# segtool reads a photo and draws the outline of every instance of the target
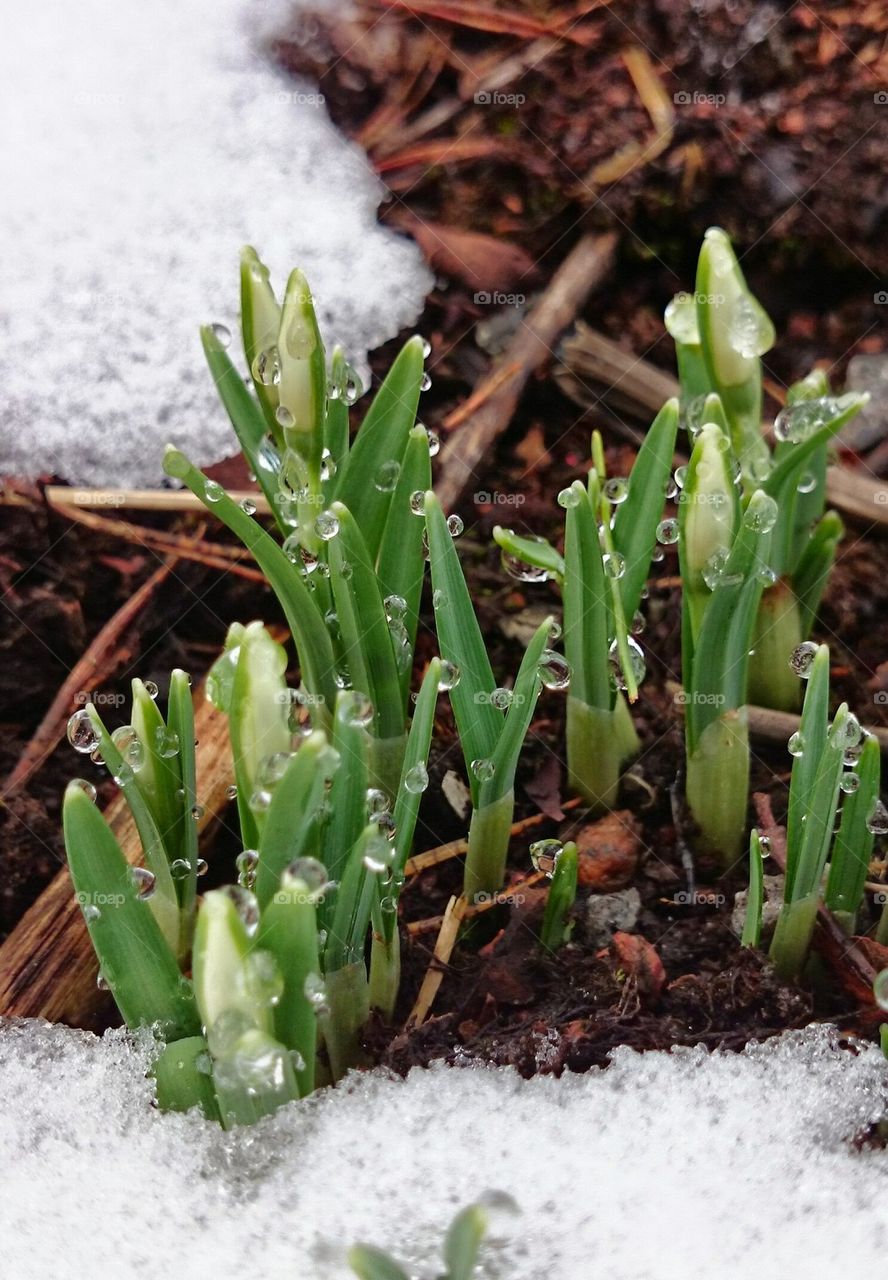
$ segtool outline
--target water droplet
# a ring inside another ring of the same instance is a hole
[[[605,483],[603,487],[603,492],[606,499],[611,503],[615,505],[619,505],[627,499],[629,490],[628,479],[624,477],[611,477]]]
[[[432,348],[431,344],[427,339],[423,338],[421,342],[421,347],[423,358],[426,359],[431,355]]]
[[[159,690],[157,684],[153,681],[147,680],[143,682],[145,691],[152,700],[155,700],[158,696]]]
[[[788,740],[787,747],[790,754],[795,757],[801,757],[805,749],[805,740],[801,731],[795,731]]]
[[[548,878],[552,878],[556,868],[557,862],[563,851],[562,841],[552,838],[534,841],[530,846],[530,854],[533,865],[536,871],[544,873]]]
[[[393,594],[384,598],[384,606],[387,618],[390,622],[396,620],[401,619],[405,616],[408,607],[407,602],[401,595]]]
[[[464,529],[464,521],[457,515],[453,514],[447,517],[446,525],[451,537],[455,538],[461,535]]]
[[[249,890],[240,885],[228,885],[219,890],[231,900],[248,935],[253,936],[258,928],[259,920],[259,907],[255,895]]]
[[[439,453],[441,446],[440,438],[436,432],[427,428],[427,437],[429,453],[429,457],[434,457]]]
[[[640,635],[644,632],[646,625],[646,620],[643,614],[637,610],[633,615],[630,625],[630,633],[634,636]]]
[[[236,866],[238,873],[238,885],[250,890],[254,887],[259,859],[258,851],[251,849],[245,849],[236,857]]]
[[[494,689],[490,695],[490,703],[499,710],[506,711],[512,703],[514,695],[512,689],[501,687]]]
[[[276,345],[259,352],[253,360],[251,371],[255,381],[264,386],[279,386],[281,375],[281,367],[280,354]]]
[[[83,792],[92,802],[96,802],[97,794],[95,786],[88,780],[80,778],[74,778],[69,785],[75,786]]]
[[[807,494],[813,492],[817,484],[817,478],[813,472],[804,472],[800,478],[797,487],[797,491],[802,494]]]
[[[745,518],[748,527],[754,531],[764,534],[770,532],[776,524],[779,512],[776,501],[768,495],[760,494],[748,508]]]
[[[329,1013],[329,1008],[326,985],[320,975],[316,973],[311,973],[304,979],[303,992],[307,1001],[317,1016],[323,1016]]]
[[[351,365],[346,364],[345,369],[345,378],[343,392],[343,398],[346,404],[353,405],[362,394],[364,389],[361,379]]]
[[[388,832],[393,831],[394,825],[390,814],[386,812],[375,816],[379,829],[378,834],[366,842],[363,864],[365,868],[373,874],[382,876],[389,871],[394,853],[387,837]]]
[[[420,381],[420,390],[424,392],[430,388],[432,384],[432,380],[428,372],[424,371]]]
[[[186,859],[179,858],[172,861],[170,865],[170,872],[173,879],[178,880],[183,880],[187,878],[191,871],[191,863]]]
[[[425,513],[425,492],[421,490],[416,490],[411,493],[409,501],[411,511],[414,515],[422,517]]]
[[[619,579],[623,577],[625,570],[625,560],[623,556],[620,552],[614,551],[603,556],[602,560],[604,571],[606,576],[612,579]]]
[[[501,553],[501,564],[505,573],[514,580],[527,583],[540,583],[548,581],[552,575],[546,568],[531,564],[503,549]],[[544,542],[544,538],[540,537],[533,540]]]
[[[859,775],[856,772],[850,771],[842,775],[840,782],[840,788],[843,793],[848,794],[853,794],[859,789],[860,783]]]
[[[674,544],[678,541],[679,533],[679,523],[677,519],[672,518],[668,518],[661,521],[657,526],[656,533],[657,539],[661,544],[668,545]]]
[[[93,922],[99,920],[101,917],[101,912],[100,908],[91,903],[87,903],[82,907],[84,918],[89,922]]]
[[[436,610],[440,609],[446,606],[448,602],[447,594],[441,589],[434,589],[432,597],[433,608]]]
[[[378,788],[369,788],[366,793],[366,800],[368,816],[374,818],[390,809],[390,799],[385,792]]]
[[[687,465],[681,465],[674,471],[674,482],[678,490],[679,489],[683,489],[687,478]]]
[[[381,464],[376,473],[374,480],[375,488],[381,492],[391,492],[395,489],[400,475],[401,465],[397,460],[391,459]]]
[[[273,788],[281,779],[285,773],[293,754],[286,751],[279,751],[261,759],[257,772],[257,781],[261,787]]]
[[[204,495],[207,502],[215,503],[219,501],[224,497],[224,490],[221,484],[214,480],[210,479],[204,483]]]
[[[164,725],[158,725],[155,732],[155,744],[158,755],[165,759],[174,757],[179,753],[180,747],[178,734]]]
[[[67,723],[67,737],[70,744],[76,751],[82,754],[89,754],[95,750],[99,743],[99,736],[94,727],[88,711],[84,708],[72,714]]]
[[[876,798],[868,816],[866,825],[868,830],[871,834],[882,835],[888,833],[888,809],[880,798]]]
[[[764,587],[771,587],[776,581],[777,575],[773,568],[763,564],[758,567],[756,574],[758,581],[762,583]]]
[[[777,414],[774,424],[774,435],[777,440],[783,442],[800,443],[807,439],[829,420],[834,401],[830,398],[803,400],[786,406]]]
[[[96,985],[99,991],[108,992],[111,989],[109,981],[104,972],[100,970],[96,979]],[[99,914],[97,908],[92,908]]]
[[[319,569],[320,563],[319,558],[311,551],[308,548],[299,546],[299,566],[302,576],[307,577]]]
[[[154,894],[156,886],[156,877],[149,869],[142,867],[132,867],[131,872],[131,877],[140,900],[147,900]]]
[[[629,657],[630,669],[636,685],[642,682],[646,674],[646,663],[643,650],[636,640],[631,636],[627,636],[626,643]],[[616,638],[611,644],[608,651],[608,658],[611,677],[616,688],[624,690],[628,687],[626,682],[621,660],[621,655]]]
[[[557,498],[558,505],[565,509],[575,508],[581,500],[580,492],[571,486],[563,489],[558,493]]]
[[[226,797],[230,800],[236,799],[238,792],[237,784],[230,784],[226,789]]]
[[[873,984],[873,993],[877,1004],[884,1010],[888,1010],[888,969],[885,969],[877,974]]]
[[[700,339],[696,313],[696,304],[692,294],[678,293],[667,305],[664,315],[664,321],[667,331],[675,341],[687,345],[699,345]]]
[[[551,690],[562,690],[567,688],[570,682],[571,674],[571,668],[566,659],[555,651],[550,649],[546,649],[542,652],[538,671],[541,682],[547,688]]]
[[[223,324],[218,322],[214,322],[209,325],[211,331],[218,342],[224,349],[230,345],[232,336],[229,328]]]
[[[811,641],[805,641],[794,649],[791,655],[789,664],[793,672],[802,679],[807,679],[810,675],[818,649],[817,644]]]
[[[132,725],[123,725],[114,730],[111,735],[112,741],[120,753],[124,763],[133,773],[137,772],[142,768],[145,758],[144,746]]]
[[[340,523],[338,517],[332,512],[327,510],[320,513],[317,517],[314,524],[315,530],[319,537],[325,541],[329,541],[335,537],[339,532],[340,528]]]
[[[323,863],[312,857],[302,857],[291,862],[285,870],[281,880],[282,888],[292,890],[298,885],[300,889],[308,894],[312,901],[318,902],[332,886],[327,869]]]
[[[458,666],[454,663],[448,660],[442,660],[438,685],[438,691],[449,691],[456,687],[460,679],[460,671]]]
[[[203,818],[205,811],[204,806],[198,803],[191,808],[190,813],[192,820],[197,821],[201,820]]]
[[[494,762],[488,758],[479,758],[471,761],[471,771],[475,778],[480,782],[484,783],[492,780],[496,771]]]
[[[725,574],[725,569],[729,555],[728,548],[720,547],[710,556],[702,573],[703,581],[708,588],[713,591],[721,584]]]
[[[420,794],[426,790],[429,784],[429,776],[425,764],[421,762],[406,772],[404,780],[404,786],[406,790],[412,794]]]
[[[367,694],[356,690],[346,691],[337,701],[337,713],[344,722],[354,727],[366,728],[372,724],[374,716],[374,709],[372,701]]]
[[[286,430],[293,427],[295,423],[295,419],[293,414],[285,405],[281,404],[277,408],[275,412],[275,418],[279,425]]]
[[[337,473],[337,464],[329,449],[325,447],[322,451],[319,474],[322,481],[327,481],[333,478]]]
[[[257,508],[256,502],[252,498],[246,497],[240,501],[241,509],[249,516],[255,515]]]
[[[206,860],[200,857],[197,861],[195,870],[197,878],[206,874],[209,868]]]
[[[759,836],[759,845],[762,858],[764,859],[771,855],[771,838],[765,835]]]
[[[745,292],[736,299],[728,328],[728,341],[737,353],[748,359],[758,358],[767,353],[774,344],[775,336],[774,327],[767,314],[755,298]]]

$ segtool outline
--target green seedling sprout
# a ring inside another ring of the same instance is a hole
[[[766,855],[758,830],[753,828],[750,836],[749,857],[749,882],[747,906],[741,940],[742,947],[759,948],[761,936],[764,890],[763,859]]]
[[[704,425],[715,422],[725,430],[730,442],[729,468],[738,474],[745,504],[758,486],[778,502],[779,518],[773,534],[765,586],[753,636],[749,678],[750,701],[788,710],[797,709],[800,690],[787,665],[792,652],[808,638],[844,527],[836,512],[824,511],[828,442],[868,400],[864,395],[833,396],[826,375],[819,369],[791,387],[773,426],[774,448],[770,449],[761,428],[762,359],[774,342],[774,327],[747,285],[727,234],[713,227],[706,234],[699,258],[695,295],[678,295],[667,307],[666,324],[675,341],[682,392],[683,417],[693,441]]]
[[[576,899],[578,870],[578,852],[575,842],[567,842],[556,858],[552,872],[540,938],[541,946],[548,951],[556,951],[568,940],[572,931],[570,916]]]
[[[564,650],[572,673],[567,703],[567,758],[569,787],[595,809],[606,809],[616,802],[622,764],[638,751],[638,741],[625,700],[636,701],[645,660],[633,632],[656,544],[673,457],[678,421],[678,402],[669,401],[651,425],[628,477],[607,477],[602,442],[597,432],[593,437],[593,464],[585,484],[577,480],[559,494],[558,501],[565,511],[564,554],[560,555],[548,542],[498,527],[493,530],[508,572],[524,580],[541,581],[553,577],[561,587],[564,611]]]
[[[490,1227],[491,1212],[497,1211],[515,1214],[519,1210],[513,1199],[505,1193],[491,1191],[476,1203],[468,1206],[457,1214],[447,1230],[442,1249],[444,1268],[439,1280],[471,1280],[477,1273],[480,1250]],[[358,1280],[409,1280],[409,1273],[387,1252],[370,1244],[356,1244],[348,1251],[348,1261]]]

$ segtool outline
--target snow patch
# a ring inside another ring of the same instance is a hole
[[[58,473],[77,485],[125,487],[160,483],[162,445],[171,438],[204,465],[236,452],[233,435],[204,364],[197,331],[202,322],[219,321],[237,333],[239,248],[251,242],[270,266],[280,292],[292,266],[302,265],[316,294],[325,340],[340,342],[355,361],[415,320],[431,281],[414,244],[376,225],[376,210],[385,193],[359,148],[346,142],[330,123],[315,85],[295,82],[273,68],[258,48],[272,26],[293,10],[275,0],[154,0],[48,0],[37,6],[9,6],[0,51],[0,94],[3,100],[0,304],[0,473]]]
[[[808,1280],[844,1275],[851,1255],[856,1274],[879,1271],[888,1169],[886,1152],[852,1150],[851,1135],[884,1113],[888,1065],[873,1046],[841,1051],[834,1031],[817,1026],[732,1055],[691,1050],[640,1055],[620,1049],[606,1072],[525,1081],[509,1069],[482,1067],[416,1069],[405,1082],[381,1072],[358,1075],[249,1129],[226,1134],[198,1117],[157,1114],[144,1075],[148,1048],[114,1031],[100,1039],[36,1021],[0,1027],[0,1227],[6,1280],[88,1280],[104,1274],[166,1279],[171,1275],[274,1280],[345,1280],[344,1248],[360,1238],[388,1248],[424,1280],[436,1275],[442,1233],[455,1211],[491,1187],[511,1193],[523,1210],[510,1232],[487,1249],[481,1274],[488,1280],[586,1280],[687,1280],[688,1276],[718,1275],[721,1280],[783,1280],[801,1268]]]

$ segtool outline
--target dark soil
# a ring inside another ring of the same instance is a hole
[[[776,383],[804,374],[816,357],[841,369],[853,351],[882,349],[884,337],[873,295],[886,277],[886,135],[874,96],[885,79],[884,13],[875,5],[801,5],[786,13],[738,0],[698,10],[664,3],[598,7],[580,20],[582,43],[564,42],[520,79],[521,109],[481,107],[472,101],[478,75],[527,43],[366,6],[368,32],[354,45],[351,26],[305,28],[277,51],[293,69],[318,69],[333,119],[364,141],[395,195],[383,216],[409,230],[433,220],[457,255],[448,268],[432,253],[439,279],[419,328],[432,341],[432,386],[422,416],[433,427],[465,396],[488,367],[497,324],[517,321],[476,301],[479,269],[495,273],[483,286],[530,292],[543,287],[584,226],[621,228],[615,271],[586,311],[588,322],[662,365],[672,365],[660,315],[673,291],[691,285],[697,244],[706,225],[720,221],[748,247],[750,280],[786,335],[767,364]],[[368,1041],[376,1056],[399,1070],[441,1056],[515,1063],[523,1073],[600,1066],[618,1043],[644,1048],[694,1043],[732,1047],[828,1016],[850,1032],[860,1028],[859,1010],[835,973],[823,972],[812,991],[781,984],[760,955],[740,949],[729,920],[742,869],[722,883],[696,868],[698,897],[693,903],[670,793],[682,760],[681,725],[666,682],[680,678],[675,549],[666,548],[645,604],[648,676],[635,714],[643,749],[622,790],[631,855],[626,873],[581,891],[572,941],[556,955],[542,955],[535,940],[544,896],[538,887],[474,920],[453,955],[428,1022],[410,1033],[402,1029],[428,967],[437,930],[404,934],[404,980],[395,1028],[372,1026]],[[0,529],[2,624],[0,777],[9,773],[69,670],[98,630],[158,565],[158,556],[141,544],[74,526],[46,506],[38,488],[10,483]],[[555,590],[504,579],[489,533],[500,521],[557,538],[557,491],[587,466],[590,429],[604,429],[611,473],[627,471],[632,455],[600,409],[582,415],[547,376],[532,383],[510,428],[488,460],[487,490],[522,495],[520,507],[464,499],[461,551],[495,671],[505,679],[516,670],[520,649],[503,628],[558,606]],[[232,619],[281,621],[274,597],[256,584],[183,560],[124,638],[101,691],[126,698],[108,720],[123,719],[132,674],[164,682],[173,664],[203,676]],[[883,639],[888,597],[883,544],[853,527],[846,539],[816,633],[832,645],[834,690],[869,723],[888,724]],[[0,930],[7,933],[61,865],[59,798],[79,762],[64,742],[0,809]],[[541,700],[518,776],[518,819],[545,810],[548,823],[513,842],[509,878],[522,882],[531,872],[528,841],[584,824],[576,811],[558,820],[563,697],[547,691]],[[621,58],[628,42],[646,45],[666,93],[725,94],[725,103],[677,105],[673,138],[663,153],[613,183],[591,187],[577,179],[633,142],[650,138],[651,124]],[[402,897],[403,926],[440,915],[462,882],[460,858],[411,879]],[[642,898],[637,926],[604,942],[588,934],[585,907],[591,891],[631,886]],[[769,793],[778,821],[786,809],[787,752],[755,744],[752,788]],[[427,794],[416,851],[462,836],[466,825],[432,787]],[[442,698],[432,779],[463,769],[448,706]],[[517,253],[469,262],[458,234],[470,229],[509,243]],[[210,881],[229,875],[233,851],[223,825],[209,838]],[[456,96],[458,106],[438,128],[408,132],[426,109]],[[134,521],[168,530],[194,531],[196,518],[130,514]],[[489,150],[481,159],[447,160],[447,150],[459,139]],[[406,147],[428,142],[426,159],[410,164]],[[373,357],[377,374],[390,363],[394,342]],[[429,629],[421,631],[418,661],[433,652]],[[520,13],[546,17],[546,7],[518,5]]]

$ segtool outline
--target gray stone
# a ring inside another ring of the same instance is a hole
[[[635,887],[603,895],[592,895],[588,900],[586,914],[586,931],[589,942],[595,946],[607,946],[614,931],[631,931],[636,926],[641,907],[641,899],[638,891]]]

